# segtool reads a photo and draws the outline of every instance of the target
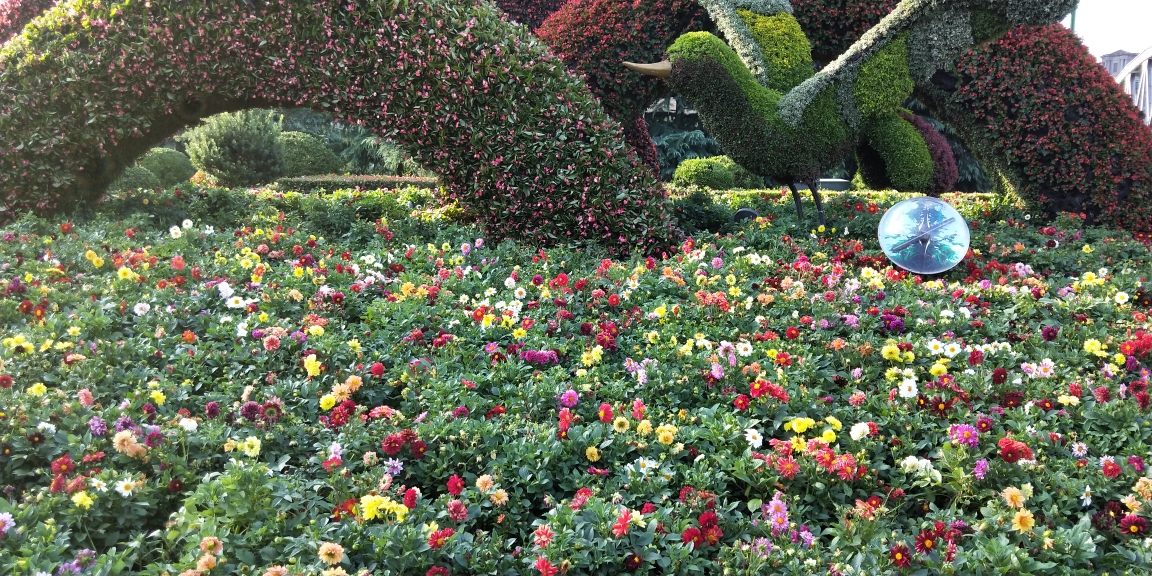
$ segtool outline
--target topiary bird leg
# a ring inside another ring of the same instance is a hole
[[[803,222],[804,218],[801,195],[794,183],[789,183],[789,187],[794,201],[798,221]]]
[[[810,180],[805,183],[809,188],[812,193],[816,207],[818,216],[818,221],[820,226],[825,226],[826,222],[822,199],[822,198],[819,192],[819,180]]]

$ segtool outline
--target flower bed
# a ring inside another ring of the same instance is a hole
[[[317,196],[185,188],[116,197],[69,220],[24,218],[4,229],[0,249],[0,488],[0,573],[383,574],[856,573],[1096,573],[1148,569],[1152,480],[1148,479],[1150,307],[1148,239],[1089,227],[1072,215],[1039,226],[1011,205],[956,199],[972,222],[974,254],[942,279],[919,278],[891,269],[875,243],[874,228],[896,195],[842,194],[828,199],[829,230],[799,228],[781,191],[735,192],[721,201],[751,203],[764,214],[732,236],[689,239],[664,257],[613,261],[594,253],[493,244],[431,210],[407,218],[421,192],[346,192]]]

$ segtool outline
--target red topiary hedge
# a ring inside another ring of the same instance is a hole
[[[512,21],[525,25],[531,30],[535,30],[553,13],[570,0],[497,0],[496,4],[507,14]]]
[[[422,165],[442,175],[449,195],[497,237],[516,236],[534,244],[599,243],[616,252],[649,248],[675,235],[663,213],[665,194],[625,142],[621,126],[606,115],[584,83],[522,27],[510,24],[491,4],[464,0],[393,3],[342,0],[276,1],[249,8],[242,3],[154,2],[76,2],[50,9],[0,51],[0,202],[10,218],[30,208],[44,213],[94,199],[136,157],[185,126],[212,113],[249,107],[311,106],[332,111],[340,120],[359,122],[401,144]]]
[[[868,30],[893,10],[899,2],[898,0],[791,0],[793,15],[800,24],[812,47],[813,58],[819,61],[829,62],[845,51]]]
[[[30,20],[56,4],[56,0],[28,0],[18,1],[2,0],[0,4],[0,42],[4,42],[23,29]]]
[[[936,90],[948,94],[944,99],[948,120],[967,124],[967,133],[977,132],[990,156],[995,157],[1020,196],[1039,203],[1049,211],[1087,212],[1105,223],[1135,231],[1152,232],[1152,132],[1140,119],[1136,107],[1113,78],[1092,56],[1073,33],[1060,25],[1013,29],[1001,40],[975,50],[963,57],[956,67],[954,91]],[[940,81],[945,88],[951,83]]]
[[[573,70],[583,75],[590,89],[598,98],[609,114],[624,125],[627,139],[655,173],[659,171],[655,148],[641,116],[648,105],[668,92],[667,84],[658,79],[624,71],[621,65],[622,61],[645,62],[661,60],[667,47],[684,31],[703,29],[708,21],[705,11],[693,0],[570,0],[544,22],[536,31],[537,36]]]

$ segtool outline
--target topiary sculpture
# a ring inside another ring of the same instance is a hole
[[[921,129],[901,115],[901,106],[914,90],[913,76],[939,69],[973,46],[973,13],[993,13],[1006,22],[1017,24],[1047,23],[1064,15],[1076,0],[905,0],[830,65],[813,75],[810,44],[792,14],[788,0],[700,0],[731,46],[708,32],[687,33],[676,40],[667,51],[668,60],[657,64],[624,64],[635,71],[664,78],[697,107],[707,127],[734,160],[755,173],[787,182],[803,181],[812,191],[821,224],[825,222],[821,198],[816,185],[820,172],[834,165],[861,138],[883,164],[887,178],[895,187],[908,190],[932,191],[936,183],[947,182],[947,166],[937,167]],[[799,219],[804,217],[799,195],[794,183],[791,187]]]

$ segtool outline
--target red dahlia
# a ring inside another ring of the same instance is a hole
[[[938,547],[938,536],[935,530],[924,530],[915,538],[915,549],[919,552],[926,554],[928,554]]]
[[[1148,524],[1146,520],[1139,516],[1130,514],[1124,517],[1120,523],[1120,528],[1121,532],[1127,535],[1135,537],[1140,536],[1148,531]]]
[[[906,567],[910,565],[910,556],[908,547],[902,543],[900,543],[892,547],[889,552],[889,557],[897,567]]]

